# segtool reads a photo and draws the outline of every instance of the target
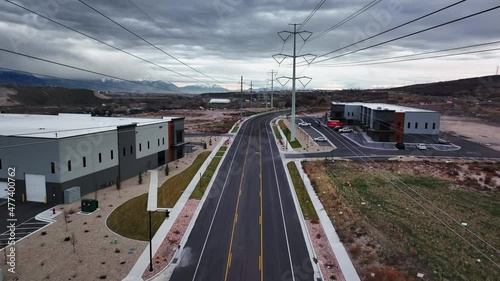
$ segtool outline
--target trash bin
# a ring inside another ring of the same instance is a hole
[[[90,213],[96,211],[98,208],[98,201],[94,199],[82,199],[81,204],[81,208],[82,212],[86,212]]]

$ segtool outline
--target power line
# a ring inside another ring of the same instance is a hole
[[[339,67],[358,66],[374,65],[383,64],[396,63],[403,62],[414,61],[430,59],[434,58],[438,58],[449,57],[468,54],[484,53],[487,52],[496,51],[500,50],[500,48],[491,48],[493,49],[489,49],[474,51],[464,52],[453,54],[440,55],[421,58],[406,59],[393,61],[381,62],[366,63],[354,64],[339,65],[333,66],[328,66],[331,67]]]
[[[0,69],[5,70],[11,71],[28,74],[40,76],[57,79],[65,80],[74,82],[84,84],[94,85],[106,88],[113,88],[131,91],[140,92],[137,90],[133,90],[133,89],[115,86],[106,85],[95,83],[88,81],[84,81],[72,79],[49,75],[32,72],[15,69],[10,68],[0,67]],[[44,85],[39,85],[42,86]]]
[[[127,0],[127,1],[140,11],[143,14],[147,17],[152,21],[157,24],[157,25],[171,36],[173,37],[173,34],[169,31],[161,24],[152,17],[137,5],[131,0]]]
[[[143,61],[158,67],[165,70],[176,74],[184,77],[190,79],[203,83],[203,81],[187,75],[178,72],[160,65],[149,60],[143,58],[127,51],[112,45],[90,35],[80,31],[71,27],[41,14],[23,6],[19,4],[13,2],[9,0],[6,0],[6,2],[10,3],[26,11],[30,12],[51,22],[55,24],[70,30],[93,40],[109,47],[116,50]]]
[[[438,53],[442,52],[458,50],[477,47],[489,45],[500,44],[500,41],[494,41],[492,42],[483,43],[459,47],[445,49],[443,50],[432,51],[414,54],[397,56],[391,57],[382,58],[374,59],[359,61],[349,62],[334,64],[328,64],[318,65],[321,66],[329,66],[333,67],[337,66],[341,66],[346,65],[344,66],[356,65],[365,63],[382,61],[387,60],[393,59],[404,58],[419,56],[430,54]]]
[[[225,85],[226,84],[192,67],[191,66],[172,55],[150,42],[131,30],[112,19],[108,16],[98,10],[85,2],[82,0],[78,0],[78,1],[86,6],[90,9],[94,11],[107,19],[120,27],[135,36],[140,39],[144,42],[161,52],[180,63],[198,73],[218,83]]]
[[[340,55],[334,57],[328,58],[314,62],[314,63],[318,63],[344,56],[368,49],[372,48],[392,42],[416,35],[422,33],[444,26],[457,22],[498,9],[500,6],[497,6],[492,8],[488,9],[453,20],[437,25],[418,31],[414,32],[389,40],[376,44],[356,50]],[[381,35],[424,18],[437,13],[444,10],[464,2],[467,0],[462,0],[462,1],[455,3],[423,16],[385,31],[369,37],[360,41],[322,55],[325,56],[339,51],[354,45],[365,41]]]
[[[336,29],[341,26],[368,10],[382,1],[383,0],[374,0],[369,3],[357,11],[338,23],[321,32],[315,36],[312,37],[310,41],[316,40],[317,39]]]
[[[150,85],[141,82],[130,80],[123,78],[107,74],[102,73],[95,71],[82,68],[62,63],[30,55],[1,48],[0,47],[0,51],[20,56],[40,61],[61,66],[93,74],[102,76],[119,80],[131,83],[145,86],[153,88],[156,88],[173,92],[179,92],[177,93],[187,94],[182,92],[166,88]]]
[[[298,30],[299,32],[308,22],[322,6],[326,1],[327,0],[320,0],[320,1],[316,6],[306,18],[299,27]]]
[[[418,192],[413,188],[412,188],[396,176],[393,176],[392,179],[383,175],[381,171],[379,174],[381,175],[397,189],[408,197],[414,202],[422,208],[429,214],[469,245],[491,262],[498,267],[500,267],[500,265],[498,264],[482,251],[466,239],[455,230],[451,228],[451,226],[447,224],[424,206],[401,188],[397,186],[393,181],[396,180],[409,189],[414,193],[423,199],[429,204],[437,209],[460,226],[460,227],[473,235],[488,246],[494,250],[498,253],[500,251],[494,247],[469,229],[464,227],[462,224],[452,217],[446,212],[438,207],[433,203]],[[338,138],[334,133],[327,132],[346,146],[345,147],[367,164],[369,163],[360,155],[362,155],[369,159],[373,163],[380,168],[382,168],[381,165],[376,162],[369,156],[364,153],[346,140],[339,140],[343,137]],[[353,151],[350,146],[359,152],[359,154]],[[308,112],[307,108],[305,112]],[[300,106],[304,108],[306,107]]]

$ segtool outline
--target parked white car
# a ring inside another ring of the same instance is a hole
[[[349,133],[354,131],[350,128],[346,127],[345,127],[338,130],[339,133]]]
[[[417,144],[416,148],[420,150],[427,150],[427,146],[424,144]]]
[[[311,126],[311,123],[304,122],[300,122],[299,124],[298,122],[298,125],[304,127]]]
[[[320,136],[322,137],[318,137],[314,138],[314,141],[319,142],[323,142],[327,141],[326,137]]]

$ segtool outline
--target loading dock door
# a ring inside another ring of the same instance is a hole
[[[26,190],[26,201],[33,202],[45,202],[46,194],[46,187],[45,176],[43,175],[26,174],[25,176]]]
[[[5,198],[5,200],[8,195],[8,190],[7,192],[8,187],[8,183],[6,182],[0,182],[0,199]]]

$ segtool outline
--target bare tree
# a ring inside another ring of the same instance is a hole
[[[63,213],[63,218],[65,223],[66,229],[66,231],[68,231],[68,227],[69,215],[67,210],[64,210]]]
[[[76,242],[77,242],[75,237],[75,233],[73,232],[71,236],[71,243],[73,247],[73,251],[75,254],[76,250]]]

